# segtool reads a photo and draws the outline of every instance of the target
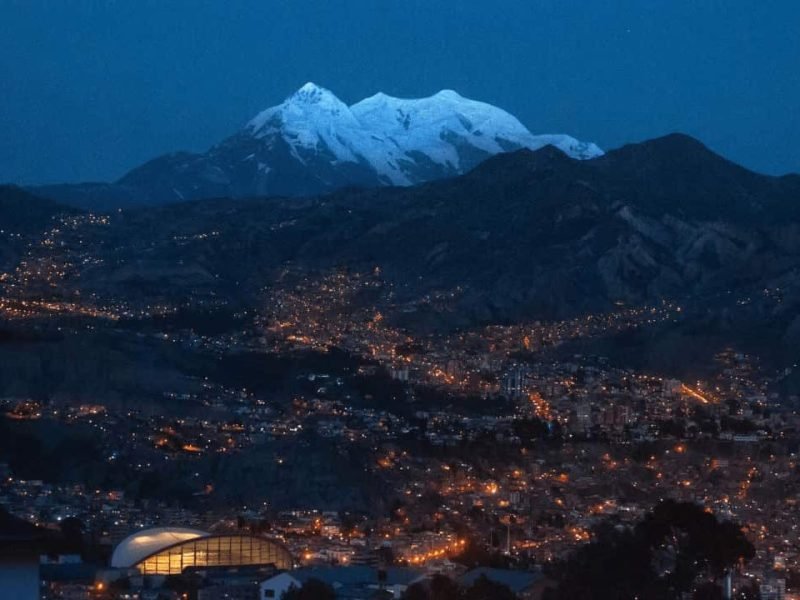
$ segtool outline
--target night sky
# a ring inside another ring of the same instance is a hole
[[[427,96],[444,87],[497,105],[515,114],[533,133],[562,132],[595,142],[606,149],[675,131],[690,133],[724,155],[755,170],[777,174],[800,170],[800,2],[796,0],[315,0],[181,0],[82,2],[71,0],[0,0],[0,181],[27,183],[114,179],[147,159],[175,150],[202,151],[240,127],[259,110],[279,102],[308,80],[329,88],[348,104],[379,91],[406,97]]]

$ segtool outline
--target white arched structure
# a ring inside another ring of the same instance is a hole
[[[287,548],[278,542],[255,536],[238,534],[212,534],[197,530],[181,528],[154,528],[140,531],[124,539],[115,549],[111,561],[111,566],[118,568],[137,568],[144,575],[176,575],[191,567],[198,568],[224,566],[273,565],[279,569],[292,569],[294,560]]]

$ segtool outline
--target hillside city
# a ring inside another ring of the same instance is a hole
[[[451,312],[464,290],[455,289],[403,300],[378,266],[367,272],[339,269],[324,273],[287,271],[280,283],[261,290],[261,307],[234,313],[236,327],[205,334],[188,325],[164,325],[185,310],[227,311],[227,302],[203,292],[182,300],[141,301],[75,292],[64,294],[84,270],[109,259],[83,240],[84,231],[107,228],[112,215],[60,215],[44,236],[28,239],[25,255],[14,270],[0,274],[2,320],[8,332],[38,331],[41,335],[101,335],[172,348],[176,353],[259,373],[277,358],[288,373],[275,387],[245,386],[202,372],[137,402],[54,394],[8,395],[2,399],[4,441],[0,504],[14,516],[53,531],[76,519],[96,559],[141,528],[183,526],[216,533],[249,531],[283,543],[301,567],[409,568],[415,577],[442,573],[456,579],[474,565],[534,574],[518,592],[524,597],[541,597],[554,567],[593,540],[599,525],[633,526],[664,499],[694,503],[722,519],[738,522],[755,551],[752,559],[732,572],[732,589],[759,589],[761,598],[784,598],[800,582],[797,467],[800,420],[797,396],[780,392],[787,371],[770,370],[756,357],[730,346],[710,357],[711,371],[691,381],[617,364],[604,355],[582,351],[579,343],[680,323],[692,309],[677,303],[617,307],[614,311],[563,319],[489,325],[446,332],[397,325],[411,314]],[[66,577],[54,567],[42,593],[49,598],[147,598],[180,593],[103,583],[101,566],[86,576]],[[249,584],[229,575],[190,592],[200,598],[246,598],[266,575],[254,573]],[[92,459],[89,470],[68,469],[72,482],[38,462],[62,461],[59,450]],[[230,468],[238,460],[261,463],[261,471]],[[781,303],[781,290],[764,289],[762,300]],[[64,440],[53,449],[42,435]],[[322,461],[311,471],[306,461]],[[253,475],[266,481],[241,481]],[[213,230],[198,240],[215,238]]]

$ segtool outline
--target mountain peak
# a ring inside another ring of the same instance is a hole
[[[450,100],[462,100],[465,98],[457,92],[451,89],[443,89],[432,96],[435,98]]]
[[[716,153],[700,141],[686,134],[680,133],[671,133],[657,138],[638,143],[628,144],[610,152],[606,155],[609,160],[636,160],[659,161],[676,165],[701,164],[708,166],[708,161],[729,163],[729,161]]]
[[[469,179],[493,177],[511,181],[520,178],[526,177],[533,172],[554,168],[565,169],[571,164],[580,164],[582,160],[569,155],[564,149],[552,144],[548,144],[536,149],[524,148],[511,152],[499,154],[491,157],[476,166],[468,175]]]
[[[497,106],[464,97],[452,89],[444,89],[424,98],[398,98],[380,92],[349,107],[328,89],[309,80],[281,103],[262,110],[238,132],[211,148],[207,153],[163,156],[128,173],[119,182],[132,188],[147,189],[150,196],[160,201],[175,201],[213,196],[280,195],[309,195],[352,185],[365,187],[410,185],[465,173],[492,156],[525,148],[533,150],[552,144],[573,158],[584,159],[601,155],[602,151],[594,145],[563,135],[534,135],[515,117]]]
[[[319,90],[324,90],[326,89],[311,81],[309,81],[299,88],[298,92],[313,92]]]
[[[653,147],[662,147],[666,149],[673,150],[683,149],[686,150],[695,150],[710,151],[708,147],[699,140],[687,134],[679,132],[673,132],[650,140],[645,143]]]
[[[336,96],[330,91],[312,82],[308,82],[302,86],[287,99],[287,102],[311,104],[318,104],[333,100],[340,102]]]
[[[302,130],[324,125],[328,121],[337,120],[353,121],[348,108],[343,102],[330,91],[312,82],[308,82],[288,97],[282,104],[268,108],[257,115],[247,124],[246,128],[257,137],[261,137],[287,126]]]

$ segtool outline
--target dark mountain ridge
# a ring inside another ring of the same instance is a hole
[[[250,301],[288,268],[318,273],[343,266],[367,271],[379,266],[395,287],[398,300],[418,298],[434,291],[459,290],[452,317],[458,322],[568,315],[611,308],[617,303],[646,303],[668,298],[690,298],[794,283],[800,262],[800,178],[760,176],[727,161],[686,136],[674,135],[644,143],[630,145],[593,160],[573,160],[553,147],[494,156],[466,175],[411,187],[348,189],[320,197],[201,201],[124,212],[113,217],[110,227],[96,233],[94,250],[103,254],[103,263],[81,274],[79,285],[101,296],[112,293],[141,294],[152,287],[171,295],[187,294],[193,288],[213,288],[215,294]]]
[[[0,226],[5,230],[18,233],[30,233],[38,230],[55,215],[61,213],[78,212],[76,210],[42,197],[37,196],[17,186],[11,185],[0,185]]]
[[[74,213],[78,211],[34,195],[19,187],[8,185],[0,185],[0,272],[12,269],[30,244],[49,226],[56,215]]]
[[[26,195],[22,206],[36,214],[26,240],[16,239],[2,270],[9,272],[24,254],[28,263],[71,265],[55,291],[48,281],[38,289],[64,297],[88,298],[102,306],[122,302],[143,306],[199,302],[199,310],[222,305],[233,311],[252,308],[268,312],[272,290],[315,283],[333,272],[373,273],[378,266],[386,294],[384,314],[391,322],[419,332],[536,319],[548,320],[676,300],[691,315],[678,336],[670,323],[662,327],[666,342],[661,346],[646,336],[639,341],[646,346],[630,351],[664,364],[664,347],[675,360],[675,335],[684,343],[715,344],[741,336],[759,353],[766,348],[781,361],[794,353],[800,334],[800,176],[770,177],[752,173],[718,156],[690,138],[676,135],[615,150],[597,160],[577,161],[550,147],[495,156],[465,175],[411,187],[341,190],[324,196],[202,200],[164,206],[115,211],[100,225],[93,217],[63,231],[54,244],[41,245],[42,234],[63,207]]]

